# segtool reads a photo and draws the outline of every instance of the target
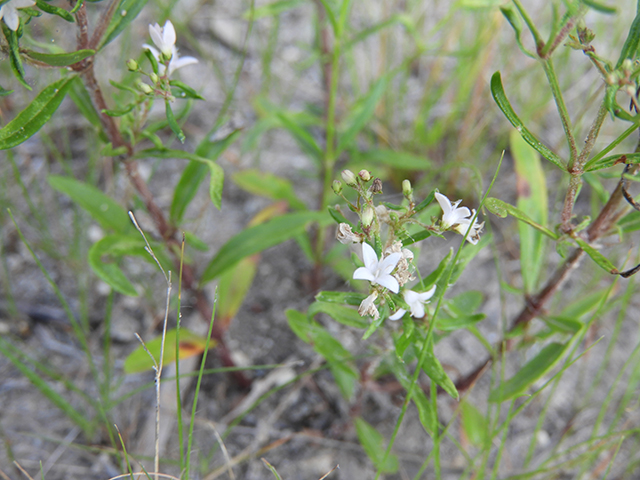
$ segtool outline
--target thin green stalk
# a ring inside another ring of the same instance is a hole
[[[439,422],[436,421],[434,426],[432,438],[433,444],[432,451],[433,449],[433,454],[434,474],[436,479],[441,479],[441,472],[440,451],[441,435],[439,431]],[[431,381],[430,385],[430,389],[432,409],[433,412],[437,412],[437,400],[438,394],[437,390],[438,388],[435,382]],[[420,371],[422,362],[418,366],[418,371]]]
[[[536,45],[536,49],[539,50],[544,47],[544,41],[542,37],[535,26],[531,18],[526,11],[519,0],[512,0],[517,9],[524,20],[534,39]]]
[[[177,413],[178,435],[178,441],[180,457],[180,469],[183,470],[185,465],[185,452],[183,448],[184,442],[183,431],[182,403],[181,398],[179,361],[180,343],[181,313],[182,283],[185,237],[183,232],[183,237],[181,245],[178,290],[177,320],[176,327],[175,356],[176,360],[175,364],[176,372],[175,378],[176,382],[176,397]]]

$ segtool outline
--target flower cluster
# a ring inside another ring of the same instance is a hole
[[[405,179],[402,184],[405,201],[402,205],[381,204],[375,205],[373,201],[374,195],[382,193],[382,183],[365,170],[360,171],[357,175],[346,169],[342,174],[343,182],[357,192],[357,201],[353,203],[343,195],[342,183],[336,179],[333,184],[334,192],[348,202],[349,209],[358,214],[360,221],[356,228],[344,222],[339,224],[336,237],[343,244],[361,243],[363,266],[356,269],[353,275],[353,279],[369,281],[370,285],[369,295],[361,302],[358,311],[361,316],[371,316],[377,321],[380,317],[379,307],[388,304],[396,311],[389,316],[389,320],[398,320],[408,312],[417,320],[426,317],[426,305],[436,292],[436,286],[427,286],[426,291],[415,291],[404,286],[415,279],[414,253],[403,246],[402,238],[409,238],[405,225],[414,224],[432,232],[438,234],[451,230],[463,235],[472,244],[477,244],[484,223],[477,223],[476,211],[465,207],[459,207],[461,200],[452,203],[446,196],[436,191],[435,197],[443,212],[440,219],[432,219],[431,225],[423,224],[417,216],[427,205],[416,206],[413,200],[413,190],[409,181]],[[381,235],[386,233],[386,245],[382,247]],[[376,251],[371,245],[376,245],[380,256]]]

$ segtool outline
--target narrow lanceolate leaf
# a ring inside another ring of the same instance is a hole
[[[126,358],[124,365],[124,371],[128,374],[151,370],[154,366],[154,361],[159,364],[162,341],[161,335],[145,343],[146,348],[153,356],[153,361],[152,359],[142,345],[141,345]],[[179,332],[179,351],[178,358],[179,360],[203,353],[207,344],[207,338],[201,336],[182,327]],[[165,337],[165,346],[163,354],[163,364],[166,365],[176,361],[176,350],[174,347],[176,343],[177,329],[167,330]],[[214,340],[209,340],[209,349],[215,347],[216,343]]]
[[[264,196],[273,200],[286,200],[293,209],[298,210],[306,210],[306,205],[297,196],[290,181],[267,172],[262,172],[256,169],[248,169],[234,174],[232,178],[235,183],[243,189],[255,195]]]
[[[29,90],[32,90],[24,78],[25,74],[20,55],[19,46],[19,40],[16,32],[8,28],[3,21],[0,25],[9,47],[9,57],[11,68],[15,76],[22,85]]]
[[[320,162],[323,155],[322,149],[321,149],[311,133],[306,129],[294,120],[295,115],[290,112],[283,111],[275,114],[284,129],[288,130],[293,137],[302,149],[308,153],[316,162]]]
[[[633,21],[618,60],[616,64],[616,68],[620,67],[625,59],[629,59],[633,60],[637,57],[638,48],[640,44],[640,8],[639,8]]]
[[[22,143],[35,134],[51,117],[61,103],[75,78],[74,76],[68,76],[48,86],[38,94],[38,96],[15,118],[0,130],[0,150],[8,149],[16,146]]]
[[[36,0],[36,5],[44,12],[58,16],[71,23],[74,23],[74,17],[68,11],[64,9],[48,3],[43,0]]]
[[[433,343],[430,341],[424,362],[422,366],[423,371],[438,385],[453,398],[457,400],[459,396],[458,392],[454,384],[444,370],[440,362],[435,355],[433,349]]]
[[[359,306],[362,301],[366,298],[366,295],[354,292],[342,292],[326,291],[322,291],[316,295],[315,299],[319,302],[333,303],[344,304],[348,305]]]
[[[218,164],[208,158],[177,149],[156,149],[143,150],[137,153],[133,158],[148,158],[148,157],[173,159],[180,158],[194,162],[198,162],[208,169],[211,175],[209,190],[210,197],[215,206],[219,209],[221,206],[222,192],[224,181],[224,171]],[[201,179],[202,171],[194,167],[192,170],[194,177],[187,180],[195,180],[198,184]],[[181,190],[181,194],[186,195],[182,198],[187,198],[188,194]],[[183,204],[185,209],[187,204]]]
[[[124,238],[119,235],[111,235],[104,238],[94,244],[90,249],[88,255],[88,262],[95,274],[115,290],[125,295],[135,297],[139,295],[134,285],[128,279],[118,265],[118,263],[121,259],[117,251],[123,242],[132,241],[131,237]]]
[[[595,161],[595,162],[590,161],[585,164],[584,171],[588,172],[608,168],[620,164],[635,164],[640,163],[640,153],[631,153],[627,154],[621,154],[609,156]]]
[[[230,239],[226,244],[222,246],[218,253],[207,266],[201,277],[201,286],[214,279],[245,257],[258,253],[292,238],[304,232],[308,225],[314,222],[319,222],[322,227],[331,224],[332,220],[329,215],[324,212],[309,212],[305,211],[283,215],[263,224],[246,229]]]
[[[515,112],[506,96],[502,83],[500,72],[495,72],[491,79],[491,88],[492,94],[498,106],[509,121],[516,129],[525,141],[541,154],[545,158],[560,168],[561,170],[566,171],[566,167],[562,159],[536,138],[524,125]]]
[[[568,345],[568,344],[551,343],[543,348],[536,357],[531,360],[526,364],[510,379],[500,385],[491,392],[489,398],[489,402],[502,402],[511,399],[524,393],[526,389],[540,378],[546,373],[560,360]]]
[[[511,152],[514,158],[516,175],[517,208],[539,225],[546,225],[548,220],[548,212],[546,178],[537,152],[525,142],[517,132],[512,131],[510,137]],[[545,263],[545,238],[540,231],[523,222],[519,222],[518,226],[520,242],[520,260],[525,292],[530,293],[536,290],[541,272]]]
[[[121,0],[116,10],[106,31],[103,39],[100,44],[100,48],[103,48],[120,34],[128,24],[132,22],[143,8],[147,2],[147,0]]]
[[[484,205],[490,212],[504,219],[507,215],[511,215],[521,221],[535,228],[549,237],[555,240],[559,239],[559,235],[547,228],[535,222],[526,214],[517,208],[501,200],[491,197],[485,200]]]
[[[225,328],[235,316],[240,308],[253,282],[256,273],[259,255],[246,257],[238,262],[233,268],[229,269],[220,276],[218,284],[217,320]]]
[[[132,225],[126,210],[110,197],[97,188],[85,183],[72,178],[52,175],[48,177],[48,181],[52,188],[68,196],[76,203],[90,214],[103,228],[112,230],[118,233],[126,233],[132,229]]]
[[[186,138],[180,127],[177,122],[169,101],[169,100],[165,101],[166,112],[166,116],[168,124],[172,131],[177,136],[181,143],[185,143],[184,142]]]
[[[577,236],[574,239],[579,246],[583,249],[596,264],[609,273],[614,274],[618,274],[619,272],[615,266],[603,255],[597,250],[592,247],[584,240],[581,237]]]
[[[485,444],[488,435],[487,420],[485,416],[474,406],[466,400],[461,403],[461,417],[463,430],[470,442],[476,446],[481,446]]]
[[[170,80],[169,85],[176,88],[171,91],[175,90],[174,96],[177,98],[191,98],[195,99],[204,100],[204,98],[200,95],[192,88],[180,81],[176,80]]]
[[[517,45],[524,54],[532,58],[537,58],[534,54],[524,47],[522,43],[521,37],[523,29],[523,26],[520,14],[514,6],[510,4],[500,6],[500,10],[507,20],[513,29],[515,33]]]
[[[395,473],[399,467],[398,458],[394,455],[390,455],[385,459],[385,455],[386,449],[384,445],[384,437],[372,426],[360,417],[356,417],[354,422],[359,441],[368,456],[374,465],[380,472],[389,473]]]
[[[336,151],[336,156],[353,142],[356,137],[374,115],[375,109],[380,99],[386,90],[390,76],[386,75],[376,81],[364,97],[355,102],[349,109],[349,113],[341,123],[340,127],[341,133]]]
[[[23,51],[24,55],[28,57],[51,66],[62,67],[72,65],[86,58],[95,54],[95,50],[85,49],[67,53],[51,54],[43,53],[29,50]]]
[[[174,191],[174,195],[170,209],[170,218],[174,224],[180,224],[184,216],[186,209],[196,195],[198,187],[205,177],[208,170],[210,170],[204,163],[198,160],[192,159],[183,172]],[[206,139],[200,142],[195,152],[198,157],[205,158],[211,162],[215,162],[218,158],[237,138],[239,134],[239,130],[235,130],[226,137],[215,141]],[[210,195],[215,205],[220,208],[221,203],[222,189],[224,181],[224,171],[221,178],[212,179],[213,183],[210,187]]]
[[[347,306],[334,303],[316,301],[309,307],[308,312],[309,317],[313,317],[318,313],[324,313],[328,315],[337,322],[347,326],[353,327],[361,329],[365,329],[369,326],[369,322],[365,318],[361,317],[356,309]]]

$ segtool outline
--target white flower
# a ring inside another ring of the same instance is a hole
[[[474,245],[478,242],[480,238],[479,235],[484,225],[484,222],[477,224],[477,217],[471,225],[471,221],[475,213],[474,209],[471,214],[472,218],[460,220],[459,224],[454,227],[454,231],[455,230],[463,236],[469,232],[466,238],[468,241]]]
[[[461,200],[452,204],[446,196],[436,192],[435,196],[443,211],[441,223],[441,228],[445,230],[450,228],[464,236],[469,230],[469,233],[466,238],[471,243],[475,245],[479,240],[479,235],[484,225],[484,222],[478,224],[476,219],[471,225],[471,221],[475,214],[475,209],[471,211],[466,207],[457,208]]]
[[[468,218],[471,214],[470,210],[466,207],[457,208],[461,201],[459,200],[453,203],[445,196],[436,191],[435,197],[443,211],[443,214],[441,224],[442,229],[447,229],[453,227],[461,222],[462,219]]]
[[[29,7],[33,6],[36,2],[33,0],[10,0],[0,7],[0,19],[4,19],[4,21],[9,28],[14,31],[18,30],[19,22],[19,18],[18,14],[17,9]]]
[[[362,316],[372,316],[374,320],[379,319],[379,313],[374,303],[378,296],[378,292],[374,290],[374,292],[363,300],[360,305],[358,309],[358,313]]]
[[[429,291],[418,293],[408,289],[403,291],[403,298],[410,308],[411,316],[415,318],[423,318],[425,315],[425,310],[424,306],[431,298],[434,294],[437,286],[433,286]],[[388,318],[391,320],[399,320],[407,311],[401,308],[396,313]]]
[[[400,252],[402,256],[397,265],[396,272],[392,275],[398,281],[400,288],[406,283],[414,278],[410,270],[410,263],[414,257],[413,252],[407,249],[403,249],[401,241],[395,241],[390,248],[385,249],[385,255],[391,255],[389,254]]]
[[[357,269],[353,275],[353,279],[358,279],[367,280],[374,284],[380,285],[395,293],[399,292],[399,286],[398,282],[391,274],[402,257],[402,253],[393,253],[385,257],[379,261],[373,248],[365,242],[363,242],[363,259],[365,266]]]
[[[169,58],[168,73],[168,77],[176,70],[185,66],[199,62],[196,58],[187,56],[180,58],[177,47],[175,46],[176,38],[175,30],[170,20],[166,20],[164,27],[160,27],[159,24],[149,25],[149,32],[152,39],[157,48],[145,43],[143,47],[148,49],[158,61],[158,66],[160,75],[164,75],[166,69],[164,62]]]

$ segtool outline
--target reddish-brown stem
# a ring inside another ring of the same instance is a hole
[[[156,202],[146,183],[139,174],[137,162],[132,159],[134,152],[132,145],[124,139],[113,117],[109,116],[104,113],[108,108],[99,84],[95,76],[92,57],[74,65],[74,70],[79,72],[99,114],[101,122],[106,134],[114,148],[125,147],[127,153],[120,157],[130,181],[142,199],[160,235],[167,246],[173,257],[176,268],[180,268],[180,243],[176,236],[176,229],[167,221],[163,212]],[[192,266],[183,264],[182,275],[183,286],[192,293],[196,300],[196,308],[205,321],[211,321],[212,309],[204,291],[200,289],[197,283]],[[217,352],[224,366],[229,367],[236,366],[224,341],[224,329],[214,323],[212,336],[217,342]],[[89,44],[88,35],[88,28],[85,5],[83,4],[76,14],[76,18],[78,26],[78,49],[87,48]],[[232,373],[238,385],[243,388],[250,386],[251,382],[240,370]],[[96,30],[91,40],[91,44],[95,47],[100,40],[104,32],[104,26],[101,31]],[[113,0],[106,15],[113,15],[114,5],[118,4],[118,0]],[[102,19],[99,25],[109,24]]]

